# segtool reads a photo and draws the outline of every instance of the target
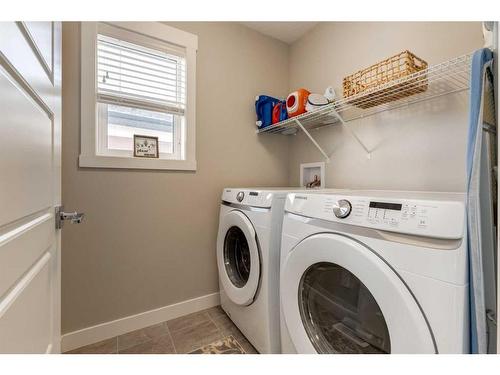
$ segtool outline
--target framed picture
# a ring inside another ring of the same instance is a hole
[[[159,158],[159,147],[158,137],[147,136],[139,135],[134,135],[134,157],[151,158]]]
[[[321,189],[325,187],[325,162],[317,162],[315,163],[304,163],[300,165],[300,186],[304,188]]]

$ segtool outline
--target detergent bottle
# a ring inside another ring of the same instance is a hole
[[[293,117],[301,114],[306,112],[306,106],[308,97],[310,93],[308,90],[302,88],[293,92],[287,97],[286,104],[288,115],[289,117]]]
[[[286,102],[284,101],[280,101],[274,106],[272,114],[272,123],[274,124],[281,121],[285,120],[289,117],[288,116],[286,108]]]
[[[273,109],[276,104],[280,102],[280,100],[273,97],[268,96],[264,95],[256,96],[255,107],[257,118],[256,125],[260,128],[268,126],[272,124],[272,115]]]

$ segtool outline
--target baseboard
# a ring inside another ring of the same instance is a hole
[[[211,294],[188,300],[130,316],[71,332],[63,335],[61,339],[61,350],[64,352],[107,339],[116,336],[162,322],[218,305],[220,300],[219,293]]]

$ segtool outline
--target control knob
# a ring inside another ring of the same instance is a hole
[[[333,204],[333,211],[336,217],[342,219],[348,217],[351,212],[352,208],[351,204],[348,200],[342,199]]]

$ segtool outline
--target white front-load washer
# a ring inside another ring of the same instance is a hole
[[[291,193],[287,197],[283,226],[280,277],[282,352],[287,353],[467,353],[469,349],[468,318],[468,277],[464,195],[459,193],[427,193],[405,192],[351,191],[331,194]]]
[[[281,230],[286,194],[295,189],[225,188],[222,195],[217,243],[217,261],[219,276],[221,307],[250,342],[261,353],[281,353],[279,326],[279,265]]]

